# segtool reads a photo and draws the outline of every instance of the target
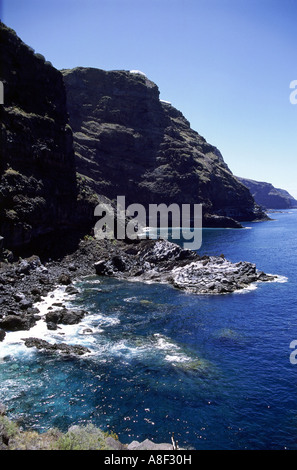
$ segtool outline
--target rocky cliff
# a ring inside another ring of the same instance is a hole
[[[297,207],[297,202],[286,190],[275,188],[272,184],[265,182],[254,181],[254,180],[238,177],[238,180],[246,186],[250,191],[254,198],[257,203],[265,209],[287,209]]]
[[[158,87],[143,74],[126,71],[105,71],[97,69],[80,67],[72,70],[62,70],[66,87],[70,123],[73,130],[77,170],[98,194],[103,194],[113,199],[120,195],[125,195],[127,204],[136,202],[147,206],[151,203],[203,204],[204,225],[237,226],[236,221],[260,219],[264,217],[263,213],[256,205],[248,189],[235,178],[224,161],[220,151],[192,129],[184,116],[169,103],[160,101]]]
[[[72,132],[68,122],[65,89],[62,74],[40,55],[36,53],[19,39],[13,30],[0,23],[1,61],[0,79],[4,85],[4,105],[0,105],[1,128],[0,163],[0,234],[4,239],[4,246],[15,251],[33,243],[34,249],[43,237],[53,241],[55,236],[63,230],[71,230],[76,216],[77,187]]]
[[[95,225],[94,208],[101,197],[114,199],[119,195],[125,195],[127,204],[137,202],[147,207],[150,203],[203,204],[204,226],[239,226],[237,221],[261,219],[264,215],[254,201],[248,189],[233,176],[218,150],[192,129],[182,113],[168,103],[160,101],[158,87],[142,74],[123,71],[106,72],[98,69],[80,68],[59,72],[42,56],[23,43],[13,30],[0,23],[1,55],[0,81],[4,83],[4,105],[0,105],[1,128],[0,159],[0,243],[19,254],[26,246],[28,254],[39,253],[38,245],[47,247],[50,255],[57,246],[66,245],[64,234],[86,234]]]

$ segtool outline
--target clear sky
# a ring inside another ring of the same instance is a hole
[[[192,127],[220,150],[226,162],[235,175],[268,182],[287,190],[297,198],[297,106],[290,103],[290,83],[297,78],[297,0],[1,0],[1,19],[6,25],[14,29],[22,40],[44,56],[58,69],[79,66],[90,66],[107,70],[122,69],[139,69],[158,85],[161,99],[169,101],[185,115]]]

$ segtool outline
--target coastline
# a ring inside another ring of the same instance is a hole
[[[239,266],[243,268],[238,274],[243,282],[239,289],[226,290],[226,276],[230,273],[234,275],[232,269],[238,268],[237,263],[229,263],[223,256],[211,257],[201,257],[193,252],[183,250],[179,246],[164,240],[133,244],[117,243],[110,241],[83,240],[78,250],[58,260],[50,260],[43,263],[36,255],[1,267],[0,276],[0,283],[5,311],[0,320],[0,329],[2,350],[1,361],[17,352],[15,348],[21,348],[22,352],[30,354],[31,348],[56,354],[68,355],[75,357],[92,355],[92,349],[79,344],[80,337],[77,333],[81,328],[81,334],[89,334],[83,330],[83,320],[89,313],[73,307],[72,302],[79,293],[76,283],[91,275],[98,276],[99,283],[98,265],[105,268],[101,275],[138,282],[153,283],[165,283],[183,291],[193,293],[193,290],[185,288],[172,280],[172,272],[181,276],[190,269],[190,273],[186,280],[193,282],[192,269],[206,273],[205,269],[215,268],[217,277],[221,278],[223,288],[220,292],[210,288],[208,292],[197,291],[196,295],[226,295],[239,292],[244,293],[255,288],[257,282],[278,281],[278,276],[266,274],[256,269],[255,265],[247,262],[240,262]],[[148,440],[123,444],[116,440],[109,439],[109,450],[172,450],[172,444],[156,444]],[[135,272],[140,268],[139,262],[145,269],[135,277]],[[41,436],[36,433],[36,442],[44,442]],[[123,264],[128,263],[128,269],[123,269]],[[104,270],[112,266],[113,270],[108,272]],[[72,331],[76,331],[76,339],[72,341],[74,335]],[[32,443],[33,450],[37,444]],[[60,439],[62,434],[57,431]]]
[[[78,323],[89,312],[74,309],[64,304],[79,292],[74,283],[88,275],[108,276],[133,282],[156,283],[164,283],[189,293],[200,295],[224,295],[253,289],[257,282],[280,281],[278,276],[259,271],[253,263],[245,262],[232,263],[225,259],[224,255],[216,256],[201,256],[190,250],[183,250],[180,246],[165,240],[145,240],[132,244],[107,240],[83,240],[76,251],[58,260],[49,260],[43,264],[37,255],[8,264],[1,263],[0,276],[1,302],[0,335],[0,345],[13,332],[19,332],[18,336],[28,337],[28,332],[32,332],[42,324],[40,320],[45,319],[43,332],[57,329],[59,324],[70,325]],[[38,337],[43,336],[40,331]],[[51,311],[59,313],[54,315]],[[50,300],[45,300],[48,295]]]
[[[169,451],[182,451],[186,449],[179,448],[172,435],[171,443],[156,443],[148,439],[141,442],[134,440],[128,444],[124,444],[120,442],[117,435],[113,433],[104,432],[100,429],[90,424],[84,426],[72,425],[67,432],[63,433],[57,429],[50,429],[43,433],[39,433],[29,430],[25,431],[15,422],[8,418],[5,406],[0,403],[0,451],[5,450],[31,450],[63,451],[83,450],[117,451],[125,451],[124,454],[129,451]]]

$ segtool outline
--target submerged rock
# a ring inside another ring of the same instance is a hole
[[[214,335],[214,339],[219,342],[224,344],[225,345],[237,346],[242,347],[245,342],[245,339],[237,332],[229,328],[223,328],[215,333]]]
[[[208,361],[202,358],[195,358],[191,359],[190,359],[182,361],[173,362],[174,367],[176,367],[181,370],[185,372],[193,372],[197,373],[202,376],[204,376],[208,375],[212,372],[213,368],[213,365]]]

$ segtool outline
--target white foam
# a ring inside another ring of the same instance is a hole
[[[65,293],[65,287],[59,286],[53,291],[52,291],[45,296],[41,301],[34,304],[34,307],[38,309],[40,314],[38,315],[43,316],[47,313],[49,308],[52,310],[56,310],[61,308],[60,306],[54,305],[53,304],[57,303],[61,303],[65,304],[65,302],[70,301],[73,296],[69,295],[70,294]]]
[[[166,355],[165,358],[166,361],[175,363],[188,362],[190,361],[190,357],[189,359],[187,356],[180,354],[173,355],[175,354],[171,355]]]
[[[258,284],[262,284],[263,283],[260,279],[259,281],[256,281],[241,289],[234,291],[234,293],[239,294],[244,294],[257,289],[258,288]],[[285,276],[280,275],[266,274],[269,276],[273,276],[275,277],[270,280],[266,281],[263,282],[268,283],[286,283],[288,280],[289,279]]]
[[[280,275],[276,275],[276,278],[269,282],[285,283],[288,281],[288,277]]]
[[[0,344],[0,359],[8,355],[13,355],[13,356],[21,354],[25,352],[30,353],[30,350],[27,349],[22,339],[30,337],[43,338],[47,335],[48,330],[45,321],[41,318],[36,324],[36,325],[29,330],[23,330],[7,332],[7,333],[4,339]],[[51,305],[56,302],[61,302],[64,294],[64,289],[59,288],[54,291],[50,293],[42,300],[33,306],[39,309],[39,316],[44,317],[47,312],[49,307],[55,308],[56,307]]]
[[[51,311],[62,308],[54,303],[61,303],[67,307],[73,296],[65,292],[65,286],[58,286],[55,290],[50,292],[40,301],[33,305],[39,310],[38,315],[42,318],[29,330],[25,330],[11,331],[7,333],[4,339],[0,344],[0,360],[7,356],[29,355],[34,353],[34,349],[28,348],[25,345],[23,339],[33,337],[45,340],[51,344],[55,342],[56,338],[65,339],[63,333],[66,335],[72,332],[71,339],[74,339],[76,332],[74,327],[78,325],[71,326],[67,331],[67,325],[59,325],[59,330],[48,330],[44,317],[51,307]]]
[[[128,298],[127,298],[122,299],[126,302],[133,302],[137,300],[137,297],[130,297]]]
[[[158,349],[163,350],[170,350],[175,349],[175,350],[179,349],[179,347],[170,341],[164,336],[158,333],[157,333],[153,335],[156,339],[155,347]]]
[[[236,294],[243,294],[256,290],[258,286],[257,287],[257,282],[253,283],[252,283],[241,289],[238,289],[233,292]]]
[[[101,284],[101,280],[96,278],[95,279],[91,279],[88,278],[84,280],[89,284]]]
[[[155,347],[160,350],[165,352],[165,356],[164,358],[167,362],[176,363],[187,362],[192,360],[180,347],[161,334],[154,334],[153,336],[157,339]]]

